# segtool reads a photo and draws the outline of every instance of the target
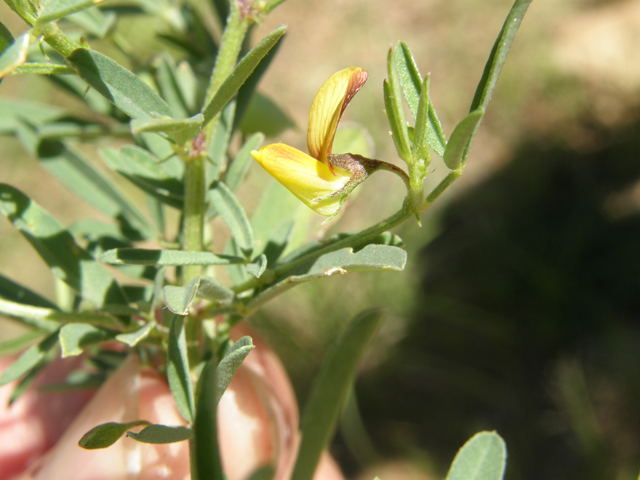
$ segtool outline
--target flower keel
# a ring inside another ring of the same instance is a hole
[[[271,175],[310,208],[321,215],[332,217],[338,212],[344,200],[339,194],[350,181],[352,174],[343,168],[333,167],[333,174],[327,165],[292,147],[280,143],[265,146],[258,151],[251,152],[254,159]]]

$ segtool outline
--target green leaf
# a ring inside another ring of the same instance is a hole
[[[198,79],[187,61],[182,61],[177,66],[174,73],[178,89],[183,103],[188,113],[194,113],[198,107],[197,103],[198,101]]]
[[[212,0],[212,4],[213,4],[217,19],[218,19],[220,27],[224,27],[227,21],[229,14],[229,4],[228,0]]]
[[[227,162],[227,153],[232,133],[232,125],[235,114],[235,108],[236,102],[232,99],[224,108],[212,134],[211,139],[208,145],[207,153],[209,161],[207,164],[207,178],[211,180],[219,180],[220,176],[220,172],[226,170]]]
[[[134,303],[140,305],[143,309],[142,304],[148,304],[151,300],[153,293],[153,287],[149,285],[142,286],[140,285],[124,285],[123,290],[129,302]]]
[[[411,160],[409,156],[410,151],[409,144],[409,134],[406,122],[403,124],[401,119],[398,118],[399,110],[396,109],[394,95],[388,81],[385,79],[383,83],[383,90],[385,106],[385,110],[388,120],[390,128],[390,133],[394,142],[395,147],[398,154],[403,160],[407,159]]]
[[[6,47],[0,56],[0,79],[9,74],[19,66],[26,62],[29,47],[30,37],[29,31],[15,39],[13,42],[7,49]]]
[[[373,271],[386,270],[399,271],[403,270],[406,264],[407,256],[406,251],[398,247],[382,245],[368,245],[356,253],[352,248],[346,248],[325,254],[288,272],[278,279],[277,283],[267,288],[255,297],[246,307],[254,308],[298,284],[337,274],[345,274],[360,271]]]
[[[120,342],[128,345],[132,347],[136,346],[139,342],[145,339],[157,324],[155,321],[150,321],[145,323],[142,327],[131,332],[125,333],[121,333],[115,336],[115,339]]]
[[[454,129],[451,135],[443,156],[446,166],[450,169],[455,171],[462,167],[464,162],[464,156],[466,149],[484,114],[484,109],[481,107],[466,116]]]
[[[36,23],[41,25],[58,20],[68,15],[91,7],[105,0],[47,0],[39,11]]]
[[[415,161],[423,160],[425,167],[425,175],[430,157],[428,136],[431,131],[428,127],[428,114],[430,102],[429,95],[429,77],[427,76],[424,81],[418,103],[418,108],[416,112],[416,125],[413,136],[414,135],[412,149]]]
[[[9,407],[24,393],[31,387],[35,380],[43,369],[54,360],[53,353],[37,364],[21,379],[13,390],[9,398],[8,403]]]
[[[176,143],[181,144],[194,137],[200,132],[204,118],[200,113],[190,118],[183,118],[175,119],[170,117],[150,118],[140,118],[132,120],[131,125],[131,129],[134,134],[145,132],[163,132],[176,141]]]
[[[36,7],[37,3],[30,0],[5,0],[5,3],[21,17],[27,23],[31,25],[34,23],[37,15]]]
[[[2,275],[0,275],[0,297],[17,303],[58,310],[57,305],[45,298],[25,287],[17,283]]]
[[[168,357],[167,374],[168,382],[178,409],[187,422],[192,423],[194,418],[195,408],[193,389],[191,381],[183,317],[174,316],[170,327],[168,346]]]
[[[235,373],[249,353],[255,348],[250,336],[244,336],[237,341],[232,345],[227,353],[217,366],[216,380],[217,384],[216,389],[216,394],[214,400],[216,406],[224,393],[228,387]]]
[[[354,234],[346,233],[339,233],[327,239],[312,241],[293,251],[280,260],[280,265],[292,262],[297,261],[302,257],[309,255],[316,254],[318,250],[324,249],[333,245],[337,242],[341,241],[352,236]],[[371,239],[364,244],[359,246],[362,248],[368,245],[387,245],[399,247],[405,245],[399,237],[388,232],[383,233]]]
[[[128,240],[121,230],[120,226],[110,223],[103,222],[95,219],[85,219],[83,220],[79,220],[71,224],[67,229],[76,237],[80,237],[89,241],[90,242],[99,242],[101,239],[108,238],[124,243],[128,243]]]
[[[253,471],[248,478],[248,480],[273,480],[275,473],[274,467],[270,465],[265,465],[267,466],[260,467]]]
[[[424,116],[426,112],[426,123],[422,123],[425,133],[427,142],[431,147],[439,156],[443,155],[447,142],[443,130],[432,103],[428,101],[428,110],[421,115],[418,112],[420,99],[423,95],[423,81],[413,57],[408,46],[402,42],[399,42],[394,51],[395,62],[404,97],[416,122],[416,129],[418,129],[420,124],[425,121]]]
[[[173,149],[170,141],[158,134],[154,133],[142,133],[135,136],[136,140],[158,159],[162,159],[162,163],[171,157],[176,155]]]
[[[104,252],[99,258],[100,261],[112,265],[140,265],[173,266],[202,265],[208,266],[213,265],[223,265],[245,263],[244,259],[240,257],[221,255],[217,255],[207,252],[193,252],[177,250],[163,250],[128,248],[119,248]]]
[[[295,122],[270,98],[258,92],[256,92],[252,97],[246,108],[245,114],[239,125],[241,132],[246,135],[261,132],[268,137],[275,137],[281,134],[285,131],[296,126]]]
[[[263,252],[266,257],[268,266],[272,266],[276,264],[282,254],[288,245],[294,231],[295,225],[295,221],[285,221],[276,228],[266,244]]]
[[[206,106],[202,112],[205,118],[205,124],[211,121],[230,101],[261,61],[279,41],[286,31],[286,26],[281,26],[270,33],[251,50],[246,54],[216,92],[212,99]]]
[[[162,96],[171,108],[177,118],[182,118],[187,117],[188,113],[180,92],[176,75],[176,66],[174,60],[168,53],[164,52],[155,59],[153,63],[155,70],[157,82]]]
[[[286,222],[294,221],[299,211],[303,211],[304,207],[299,200],[277,181],[273,180],[267,187],[264,192],[257,207],[253,213],[251,223],[254,236],[255,248],[256,252],[264,252],[268,243],[273,236],[276,229]]]
[[[506,465],[506,447],[504,442],[500,436],[494,432],[481,432],[472,437],[460,450],[456,456],[447,475],[446,480],[502,480]]]
[[[522,20],[532,0],[516,0],[513,5],[494,44],[473,98],[469,111],[473,112],[481,108],[486,109],[491,98],[506,59]],[[467,155],[479,126],[479,122],[469,139],[463,157],[463,162]]]
[[[244,282],[249,278],[249,274],[247,273],[245,265],[233,264],[227,266],[227,271],[231,280],[233,284],[239,284]],[[225,247],[225,253],[236,255],[242,255],[242,253],[236,244],[233,238],[230,238]]]
[[[163,28],[154,34],[159,38],[168,42],[179,48],[183,52],[176,52],[178,56],[191,58],[195,63],[210,62],[217,57],[218,49],[216,40],[212,37],[210,15],[203,15],[199,4],[182,3],[179,8],[165,2],[161,4],[155,3],[151,0],[136,0],[136,4],[141,5],[152,16],[156,18],[162,18],[168,15],[171,21],[167,22],[163,21]],[[198,101],[198,108],[202,105],[202,101]],[[206,68],[210,71],[211,64]],[[229,0],[220,0],[226,3]]]
[[[53,352],[57,350],[58,344],[58,330],[47,336],[37,344],[32,346],[16,359],[0,376],[0,386],[5,385],[27,374],[32,370],[40,366],[44,363],[48,363],[48,359],[52,360]]]
[[[16,189],[8,185],[0,184],[0,212],[11,221],[13,225],[27,239],[50,268],[54,275],[75,290],[84,298],[92,302],[98,307],[109,304],[126,305],[127,301],[118,285],[108,271],[94,260],[91,256],[76,244],[71,234],[54,218],[44,209]]]
[[[405,99],[414,119],[417,119],[417,114],[420,95],[423,82],[414,58],[406,44],[402,42],[398,42],[393,53],[394,61],[398,75],[398,79]]]
[[[263,14],[266,14],[270,12],[278,6],[286,1],[287,0],[271,0],[266,3],[266,4],[262,9]]]
[[[193,425],[193,442],[196,473],[193,477],[203,480],[224,480],[218,444],[217,420],[216,416],[217,410],[216,400],[218,393],[217,370],[217,361],[214,357],[206,363],[199,379],[195,421]]]
[[[78,48],[66,59],[70,64],[87,83],[117,107],[132,118],[139,118],[161,116],[173,116],[170,108],[143,80],[108,57],[96,51]]]
[[[233,238],[245,257],[249,258],[254,247],[253,235],[250,223],[242,206],[228,187],[222,182],[215,182],[207,193],[207,198],[216,209],[229,229]]]
[[[97,389],[107,380],[107,372],[92,373],[81,370],[74,370],[61,382],[51,383],[37,387],[39,392],[67,392],[82,389]]]
[[[149,314],[153,317],[158,307],[162,304],[164,300],[164,296],[162,290],[165,282],[166,272],[166,267],[162,267],[157,270],[154,280],[153,292],[149,307]]]
[[[24,350],[28,346],[32,344],[34,340],[42,336],[42,332],[36,330],[32,330],[24,334],[10,339],[2,342],[0,342],[0,355],[7,355]]]
[[[113,340],[119,332],[115,330],[99,327],[86,323],[67,323],[60,328],[59,340],[61,348],[61,357],[64,358],[72,356],[76,356],[82,354],[85,348],[89,346],[108,341]]]
[[[260,278],[266,269],[267,267],[267,258],[265,254],[261,254],[261,255],[255,258],[252,262],[247,264],[246,267],[247,272],[257,278]]]
[[[339,128],[336,133],[332,148],[333,153],[348,153],[361,155],[367,158],[374,157],[373,146],[373,141],[370,135],[366,129],[359,125],[347,125]]]
[[[38,156],[43,166],[63,184],[68,190],[100,211],[131,228],[132,227],[138,232],[139,238],[152,238],[156,235],[144,217],[131,200],[103,173],[99,171],[77,150],[59,141],[43,141],[38,148]]]
[[[380,323],[380,312],[376,310],[368,310],[355,317],[346,327],[328,354],[315,381],[304,409],[301,421],[301,434],[302,438],[297,459],[292,476],[292,480],[308,480],[312,479],[322,452],[327,448],[333,434],[340,414],[355,376],[366,347]]]
[[[409,164],[412,162],[411,151],[409,145],[409,138],[402,100],[402,92],[395,63],[393,59],[393,50],[389,50],[387,63],[388,79],[383,82],[384,98],[385,108],[395,146],[400,158]]]
[[[37,148],[40,142],[36,129],[30,125],[25,122],[18,120],[16,123],[17,126],[16,130],[15,135],[30,156],[37,156]]]
[[[181,210],[183,206],[184,186],[183,179],[184,166],[182,161],[175,157],[162,162],[147,151],[141,148],[133,146],[126,146],[118,150],[109,148],[98,151],[102,158],[109,167],[155,198],[166,204]]]
[[[13,64],[14,60],[10,60],[11,57],[16,58],[12,55],[11,55],[3,59],[3,55],[11,46],[15,41],[13,36],[11,33],[1,21],[0,23],[0,71],[6,70],[7,66]],[[2,75],[0,75],[0,83],[2,83]],[[23,61],[22,62],[26,61],[26,57]]]
[[[255,90],[264,73],[268,70],[273,59],[275,58],[281,43],[277,43],[270,53],[262,59],[253,72],[241,87],[238,92],[237,97],[237,108],[233,126],[234,132],[240,123],[244,123],[244,120],[256,113],[252,106],[257,97],[261,97],[269,101],[266,97],[256,94]],[[274,124],[279,122],[282,118],[275,119]],[[243,129],[243,133],[247,134],[249,132]],[[252,133],[263,130],[253,130]],[[263,131],[267,136],[269,134]]]
[[[264,140],[264,135],[261,133],[257,133],[253,135],[246,141],[238,152],[234,160],[230,163],[224,176],[224,182],[229,188],[233,192],[237,191],[252,164],[253,159],[250,153],[253,150],[257,150]]]
[[[165,302],[169,310],[179,315],[187,315],[189,309],[197,296],[223,304],[229,304],[233,301],[235,296],[234,292],[225,287],[210,277],[202,276],[198,276],[190,281],[185,287],[169,286],[164,287]]]
[[[14,42],[14,38],[10,31],[6,27],[1,21],[0,24],[0,55]]]
[[[97,124],[93,124],[72,118],[68,121],[59,121],[55,123],[43,125],[37,127],[37,133],[40,141],[49,140],[63,140],[67,138],[82,140],[88,140],[103,137],[120,137],[127,133],[127,130],[120,125],[111,125],[109,126]],[[47,74],[52,72],[46,72]]]
[[[56,120],[65,115],[65,110],[59,107],[25,100],[0,97],[0,111],[3,113],[0,116],[0,133],[3,134],[16,132],[19,122],[23,121],[36,127]]]
[[[128,432],[127,436],[141,443],[154,444],[167,444],[174,443],[190,439],[192,436],[192,431],[190,428],[181,426],[179,427],[173,427],[155,424],[146,427],[138,433]]]
[[[93,89],[81,78],[76,75],[60,76],[47,77],[51,82],[70,93],[74,96],[84,101],[90,109],[97,113],[105,115],[112,115],[115,109],[111,103],[99,93]]]
[[[99,38],[104,38],[114,25],[115,24],[116,16],[114,12],[104,12],[100,9],[96,7],[92,7],[85,10],[66,16],[65,19],[81,27],[87,32]]]
[[[160,232],[166,232],[166,227],[165,214],[162,203],[155,198],[149,195],[146,195],[146,201],[149,212],[156,229]]]
[[[108,236],[95,237],[91,234],[83,236],[88,242],[87,248],[94,258],[98,258],[104,251],[115,248],[130,248],[131,242],[125,238],[124,241],[120,235],[116,236]],[[157,270],[153,266],[133,265],[119,265],[118,270],[137,279],[153,280]]]
[[[127,423],[121,423],[111,422],[99,425],[94,427],[82,436],[78,443],[79,447],[90,450],[107,448],[112,445],[128,430],[137,426],[144,425],[150,425],[149,422],[142,420],[138,420]]]
[[[257,149],[264,139],[264,135],[258,133],[249,138],[244,144],[238,152],[234,160],[230,162],[226,170],[223,174],[223,181],[233,193],[238,189],[245,177],[253,161],[250,151]],[[207,213],[208,218],[211,219],[217,215],[218,213],[214,205],[209,201]],[[219,169],[216,168],[212,173],[218,176]]]

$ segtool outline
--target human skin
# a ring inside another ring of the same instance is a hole
[[[165,378],[154,370],[140,366],[136,355],[130,355],[120,368],[96,391],[39,392],[33,388],[24,393],[10,408],[7,401],[15,385],[10,384],[0,389],[0,480],[64,478],[68,480],[130,480],[190,479],[188,442],[165,445],[142,444],[124,437],[108,448],[99,450],[83,450],[76,444],[84,433],[98,424],[143,419],[153,423],[175,426],[186,425],[175,405]],[[299,417],[295,397],[286,373],[274,353],[262,342],[253,335],[256,347],[241,366],[218,406],[218,433],[223,467],[229,480],[244,480],[259,467],[271,464],[275,470],[274,480],[289,480],[299,445],[298,421]],[[41,373],[39,384],[60,382],[83,362],[81,358],[57,360]],[[342,474],[331,457],[325,452],[313,480],[343,480]],[[1,358],[0,371],[4,370],[13,359]],[[236,338],[248,332],[237,331]]]

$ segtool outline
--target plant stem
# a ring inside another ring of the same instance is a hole
[[[183,250],[188,251],[203,251],[203,231],[206,211],[205,206],[206,174],[205,176],[205,160],[204,156],[199,156],[185,161],[185,175],[184,180],[185,184],[183,232]],[[182,281],[183,285],[185,285],[194,278],[202,274],[203,270],[203,266],[199,265],[188,265],[183,268]]]
[[[197,462],[195,454],[194,455],[195,449],[194,440],[192,437],[189,441],[190,463],[190,480],[199,480],[198,473]]]
[[[117,322],[109,316],[96,314],[66,313],[58,310],[21,304],[0,298],[0,314],[17,319],[24,324],[44,331],[51,332],[59,328],[62,323],[73,322],[82,322],[113,327]]]
[[[325,254],[347,247],[356,247],[365,243],[373,238],[403,222],[414,213],[404,206],[403,208],[391,216],[367,229],[319,249],[276,267],[273,271],[274,277],[280,277],[295,268],[311,261]],[[232,287],[232,290],[238,294],[256,287],[260,285],[260,280],[254,278]]]
[[[183,217],[183,251],[203,251],[203,233],[206,211],[205,199],[206,181],[204,156],[201,155],[191,159],[185,159],[185,191]],[[199,342],[201,335],[201,325],[199,320],[190,316],[185,324],[185,331],[189,364],[194,369],[200,361],[200,353]],[[182,284],[185,285],[194,278],[202,274],[204,270],[203,265],[188,265],[183,268],[182,275]]]
[[[71,67],[64,65],[60,65],[41,63],[26,63],[14,69],[11,73],[12,75],[23,74],[59,75],[72,75],[76,73]]]
[[[427,197],[420,210],[421,213],[425,210],[462,174],[462,169],[459,170],[451,171],[431,192]]]
[[[40,31],[45,41],[53,48],[65,58],[71,55],[74,50],[80,48],[80,46],[67,37],[58,27],[56,23],[48,23],[40,26]]]
[[[206,218],[206,205],[205,200],[206,186],[205,154],[200,154],[193,158],[182,156],[185,163],[185,188],[183,236],[183,251],[204,251],[204,242],[203,231]],[[222,37],[220,46],[206,95],[205,105],[209,103],[226,78],[231,74],[235,65],[246,34],[252,20],[243,16],[237,1],[232,1],[230,14]],[[200,360],[200,342],[202,327],[198,319],[190,317],[185,326],[189,362],[192,368],[196,367]],[[183,268],[182,284],[185,285],[195,277],[203,274],[204,268],[198,265],[190,265]],[[210,138],[218,123],[219,115],[207,125],[205,132],[205,146],[202,152],[206,152]]]
[[[278,266],[273,270],[273,274],[276,278],[281,277],[299,266],[314,260],[325,254],[347,247],[355,248],[364,244],[384,232],[400,224],[409,218],[425,210],[461,175],[462,170],[450,172],[433,190],[419,209],[414,210],[413,204],[415,200],[411,198],[412,191],[409,192],[402,209],[386,219],[362,231],[328,245],[296,259]],[[252,279],[232,287],[232,290],[238,294],[260,286],[260,279]],[[270,298],[260,299],[256,297],[247,306],[248,310],[243,313],[248,314]],[[420,189],[420,198],[423,193]]]
[[[204,105],[208,105],[224,81],[233,70],[237,61],[243,42],[249,27],[253,19],[243,17],[237,1],[233,0],[231,2],[231,10],[222,36],[220,48],[218,52],[209,85],[206,93]],[[206,137],[208,142],[218,122],[219,114],[206,126]]]

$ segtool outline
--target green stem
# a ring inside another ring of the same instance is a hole
[[[433,190],[427,197],[420,210],[421,213],[425,210],[462,174],[462,170],[457,170],[455,171],[451,171]]]
[[[113,327],[115,323],[114,319],[106,315],[71,313],[62,312],[58,310],[21,304],[0,298],[0,314],[20,320],[24,324],[42,330],[51,332],[59,328],[61,323],[76,322],[82,322]]]
[[[276,267],[273,271],[275,278],[280,277],[295,268],[311,261],[325,254],[347,247],[356,247],[365,243],[373,238],[403,222],[413,214],[408,208],[403,208],[390,217],[367,229],[319,249]],[[260,280],[254,278],[232,287],[232,290],[238,294],[251,289],[255,288],[260,285]]]
[[[388,218],[360,232],[340,240],[288,262],[278,266],[272,271],[273,275],[277,278],[282,276],[299,266],[314,260],[325,254],[344,248],[350,247],[354,248],[362,245],[386,231],[391,229],[413,216],[424,211],[461,175],[462,171],[451,171],[434,189],[420,208],[414,210],[413,205],[412,190],[408,195],[403,208]],[[260,280],[253,278],[247,281],[232,287],[233,291],[239,294],[257,287],[261,285]],[[257,298],[252,299],[245,314],[249,313],[253,309],[264,303]],[[420,189],[420,199],[423,191]]]
[[[185,161],[185,185],[183,239],[182,244],[183,250],[196,252],[203,251],[203,231],[206,213],[205,202],[206,179],[205,170],[205,160],[204,156],[199,156]],[[194,278],[202,274],[204,266],[198,265],[188,265],[183,268],[182,284],[185,285]]]
[[[77,73],[71,67],[64,65],[60,65],[40,63],[26,63],[14,69],[11,73],[12,75],[23,74],[59,75],[71,75]]]
[[[58,27],[56,23],[48,23],[40,27],[40,31],[45,41],[53,48],[65,58],[70,56],[74,50],[80,48],[80,46],[67,37]]]
[[[187,251],[202,251],[204,242],[203,237],[203,228],[206,213],[205,202],[206,186],[205,163],[203,154],[195,158],[182,157],[185,164],[185,193],[184,214],[183,249]],[[222,37],[221,43],[206,96],[205,104],[208,104],[224,81],[232,73],[251,19],[243,18],[236,1],[232,2],[230,15]],[[183,272],[183,285],[203,272],[203,266],[186,266]],[[207,142],[217,123],[217,118],[208,124],[206,134]],[[202,151],[208,151],[205,147]]]
[[[203,251],[204,244],[203,239],[203,233],[206,211],[205,199],[206,181],[204,156],[199,156],[185,161],[185,188],[183,230],[183,250],[196,252]],[[200,363],[200,352],[201,324],[199,320],[190,316],[185,325],[185,331],[189,364],[194,368]],[[185,285],[190,281],[204,272],[204,267],[200,265],[188,265],[183,268],[182,279],[182,284]]]
[[[253,19],[243,17],[239,7],[237,1],[232,1],[230,14],[222,36],[220,48],[218,52],[209,85],[206,93],[204,105],[208,105],[224,81],[230,74],[235,66],[245,37],[249,27]],[[207,143],[215,129],[219,119],[219,115],[206,126],[206,133]]]
[[[199,155],[195,158],[182,158],[185,162],[185,195],[184,206],[183,251],[204,251],[204,246],[203,230],[206,218],[206,207],[205,198],[206,190],[205,155]],[[251,20],[243,17],[238,3],[234,0],[231,4],[231,11],[224,31],[208,89],[206,95],[205,106],[209,103],[226,78],[231,74],[235,65]],[[200,340],[202,333],[201,321],[191,316],[185,326],[189,362],[194,368],[200,363]],[[204,270],[203,266],[193,265],[184,267],[182,282],[184,286],[195,277],[203,274]],[[207,146],[218,122],[219,114],[206,126],[205,135]],[[206,146],[203,151],[209,151]]]
[[[199,480],[198,473],[197,462],[195,452],[195,447],[194,440],[192,437],[189,441],[190,466],[190,480]]]

